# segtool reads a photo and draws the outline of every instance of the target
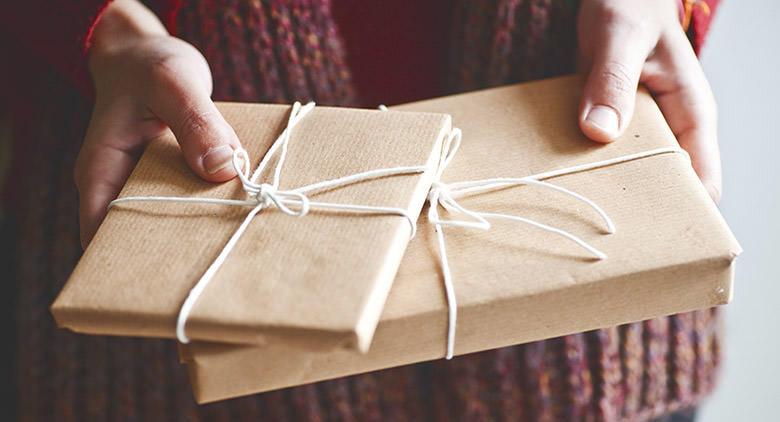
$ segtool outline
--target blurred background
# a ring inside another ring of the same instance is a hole
[[[724,193],[720,208],[746,252],[738,259],[733,303],[726,307],[726,328],[725,363],[717,390],[704,406],[699,417],[700,422],[780,420],[780,117],[778,73],[780,69],[780,3],[775,0],[738,1],[726,0],[721,4],[702,55],[702,62],[719,104],[720,140],[724,170]]]

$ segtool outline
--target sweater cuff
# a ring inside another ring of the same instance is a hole
[[[94,87],[87,68],[87,55],[91,42],[94,29],[110,0],[108,0],[100,9],[94,19],[91,20],[82,44],[82,52],[80,58],[77,62],[79,65],[74,81],[78,89],[84,94],[89,97],[94,97]],[[181,4],[181,0],[157,0],[146,4],[158,17],[171,35],[176,35],[176,19]]]
[[[105,11],[111,0],[104,0],[95,13],[89,15],[87,29],[83,36],[77,35],[77,39],[79,42],[80,49],[78,59],[73,61],[68,69],[68,65],[66,62],[64,71],[80,92],[89,97],[94,97],[94,89],[87,65],[87,55],[92,39],[95,27]]]
[[[694,49],[695,53],[699,55],[703,46],[709,31],[710,25],[713,19],[720,0],[679,0],[678,3],[680,11],[680,17],[683,28]]]

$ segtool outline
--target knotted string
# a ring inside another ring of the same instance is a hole
[[[606,259],[606,254],[566,230],[554,227],[523,217],[514,215],[470,210],[461,205],[457,200],[464,197],[522,185],[539,187],[563,194],[586,204],[597,213],[604,223],[606,234],[615,233],[615,225],[603,209],[594,202],[582,195],[543,180],[559,176],[571,174],[668,153],[686,153],[678,147],[665,147],[595,162],[572,166],[519,178],[496,178],[443,184],[440,179],[444,170],[452,160],[460,145],[461,133],[456,129],[451,134],[445,145],[445,149],[433,184],[428,197],[429,204],[428,219],[434,226],[439,248],[439,256],[448,308],[448,325],[446,351],[446,359],[453,359],[457,321],[457,305],[455,291],[446,251],[443,227],[449,226],[485,230],[491,229],[490,219],[500,219],[520,222],[561,236],[577,244],[598,260]],[[439,205],[452,215],[458,214],[465,217],[461,219],[441,219],[439,212]]]
[[[249,174],[250,159],[247,151],[241,148],[235,150],[232,159],[232,163],[247,195],[246,200],[230,199],[163,196],[133,196],[116,199],[109,204],[109,208],[126,202],[166,202],[212,204],[245,207],[251,208],[241,224],[228,241],[215,259],[190,291],[178,314],[176,329],[177,338],[182,343],[189,343],[185,328],[188,318],[195,304],[216,273],[226,260],[240,238],[256,215],[266,208],[275,208],[287,215],[301,217],[307,215],[311,209],[331,210],[364,214],[388,214],[402,216],[409,222],[412,237],[416,231],[415,218],[406,210],[401,208],[352,204],[345,204],[311,201],[308,196],[319,191],[343,187],[358,182],[391,176],[425,173],[427,166],[411,166],[376,169],[311,184],[289,190],[283,190],[279,188],[282,167],[287,155],[287,149],[292,130],[316,105],[311,101],[304,106],[297,102],[293,106],[285,129],[272,145],[252,175]],[[271,183],[258,183],[257,180],[278,152],[278,156]]]

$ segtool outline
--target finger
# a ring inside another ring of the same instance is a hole
[[[693,128],[689,130],[676,135],[681,147],[689,153],[693,167],[711,198],[716,202],[720,200],[722,193],[722,174],[719,147],[714,141],[715,137],[714,131],[704,128]]]
[[[107,212],[107,205],[118,195],[138,160],[142,148],[140,144],[134,148],[125,148],[129,143],[120,141],[121,134],[106,125],[102,127],[95,127],[91,126],[83,146],[79,154],[74,171],[74,178],[79,194],[79,213],[81,242],[84,249],[90,243]]]
[[[713,94],[698,60],[687,39],[681,31],[673,31],[663,37],[658,49],[658,56],[648,67],[645,83],[654,95],[669,125],[681,146],[689,153],[694,168],[711,197],[717,202],[721,196],[722,180],[720,156],[717,137],[717,110]]]
[[[171,128],[182,150],[185,160],[193,171],[205,180],[217,182],[228,180],[236,176],[232,163],[233,151],[240,146],[238,138],[231,126],[226,121],[210,98],[210,84],[204,82],[202,75],[193,71],[191,64],[165,63],[161,67],[154,78],[155,82],[150,93],[150,110]]]
[[[598,28],[595,37],[592,61],[587,77],[580,108],[580,127],[584,134],[595,141],[610,142],[620,135],[630,121],[634,109],[636,92],[643,65],[653,46],[655,37],[639,24],[634,24],[624,18],[606,19],[606,24]]]

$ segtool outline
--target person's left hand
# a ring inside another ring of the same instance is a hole
[[[580,109],[580,126],[584,134],[595,141],[610,142],[619,136],[629,124],[634,108],[636,91],[639,83],[645,84],[654,97],[681,146],[689,153],[695,170],[712,198],[716,201],[721,197],[721,169],[717,135],[717,113],[713,94],[695,54],[680,25],[677,0],[583,0],[578,17],[578,33],[581,67],[588,73]]]

